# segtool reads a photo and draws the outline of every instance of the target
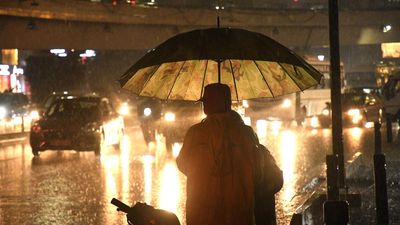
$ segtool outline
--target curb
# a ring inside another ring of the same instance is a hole
[[[313,192],[306,199],[295,211],[291,219],[290,225],[317,224],[321,224],[317,222],[319,221],[323,225],[323,205],[327,198],[326,191],[327,189],[326,184],[326,180],[325,176],[320,183],[315,187]],[[346,198],[351,208],[352,207],[361,207],[361,197],[360,193],[354,192],[356,193],[347,193]],[[346,170],[353,167],[353,164],[358,163],[362,158],[362,154],[358,151],[351,159],[345,162],[345,166]],[[324,170],[321,174],[326,173]]]
[[[14,133],[0,134],[0,145],[3,145],[9,143],[22,141],[27,140],[25,139],[29,137],[30,132],[17,132],[19,133]]]

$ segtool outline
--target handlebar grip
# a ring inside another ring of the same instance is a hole
[[[116,206],[117,206],[118,209],[123,212],[128,213],[130,211],[131,207],[130,207],[124,203],[119,200],[115,198],[112,198],[111,203]]]

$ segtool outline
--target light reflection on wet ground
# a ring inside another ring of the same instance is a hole
[[[174,154],[167,154],[161,143],[155,143],[149,147],[144,144],[139,128],[135,128],[128,136],[119,151],[109,147],[100,157],[96,157],[93,152],[83,152],[65,151],[55,152],[49,151],[43,152],[39,158],[32,158],[31,149],[27,144],[19,144],[2,146],[0,150],[0,224],[127,224],[124,214],[116,211],[116,207],[109,203],[113,197],[117,198],[130,205],[137,201],[145,202],[154,206],[175,212],[184,225],[184,210],[186,181],[184,176],[177,170],[173,156],[179,151],[180,145],[174,147]],[[259,129],[260,141],[268,147],[284,172],[285,184],[283,188],[277,195],[277,212],[279,224],[288,224],[295,208],[301,203],[301,196],[308,190],[304,188],[311,179],[324,173],[326,154],[331,154],[331,131],[327,129],[309,130],[311,129],[274,130]],[[367,130],[356,128],[344,129],[344,143],[347,159],[353,154],[364,149],[373,147],[373,138],[372,129]]]

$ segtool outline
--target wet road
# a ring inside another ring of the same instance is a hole
[[[173,156],[166,154],[162,138],[154,145],[148,146],[144,143],[141,132],[138,126],[133,126],[128,131],[121,150],[110,148],[105,150],[100,157],[96,157],[93,152],[56,151],[46,151],[36,158],[32,157],[31,150],[27,141],[15,143],[2,143],[0,147],[0,224],[127,224],[123,213],[117,212],[115,207],[108,202],[114,197],[130,204],[136,201],[144,201],[154,206],[175,212],[184,225],[185,177],[177,170]],[[279,224],[288,224],[294,211],[304,200],[303,196],[311,191],[317,181],[325,182],[317,177],[324,177],[325,155],[331,153],[331,131],[327,129],[318,129],[314,130],[297,128],[290,130],[272,128],[267,130],[263,129],[257,130],[261,141],[269,148],[284,172],[285,184],[283,188],[277,195],[277,212]],[[346,159],[350,158],[357,152],[373,152],[373,129],[350,128],[344,130],[344,146]],[[179,146],[173,151],[176,155]]]

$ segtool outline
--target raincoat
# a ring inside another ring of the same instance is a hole
[[[222,113],[208,115],[206,119],[190,128],[187,133],[181,150],[177,160],[177,165],[180,171],[184,173],[187,177],[187,191],[186,214],[187,225],[254,225],[254,167],[255,153],[254,146],[258,143],[255,134],[251,127],[244,124],[240,116],[234,110]]]

